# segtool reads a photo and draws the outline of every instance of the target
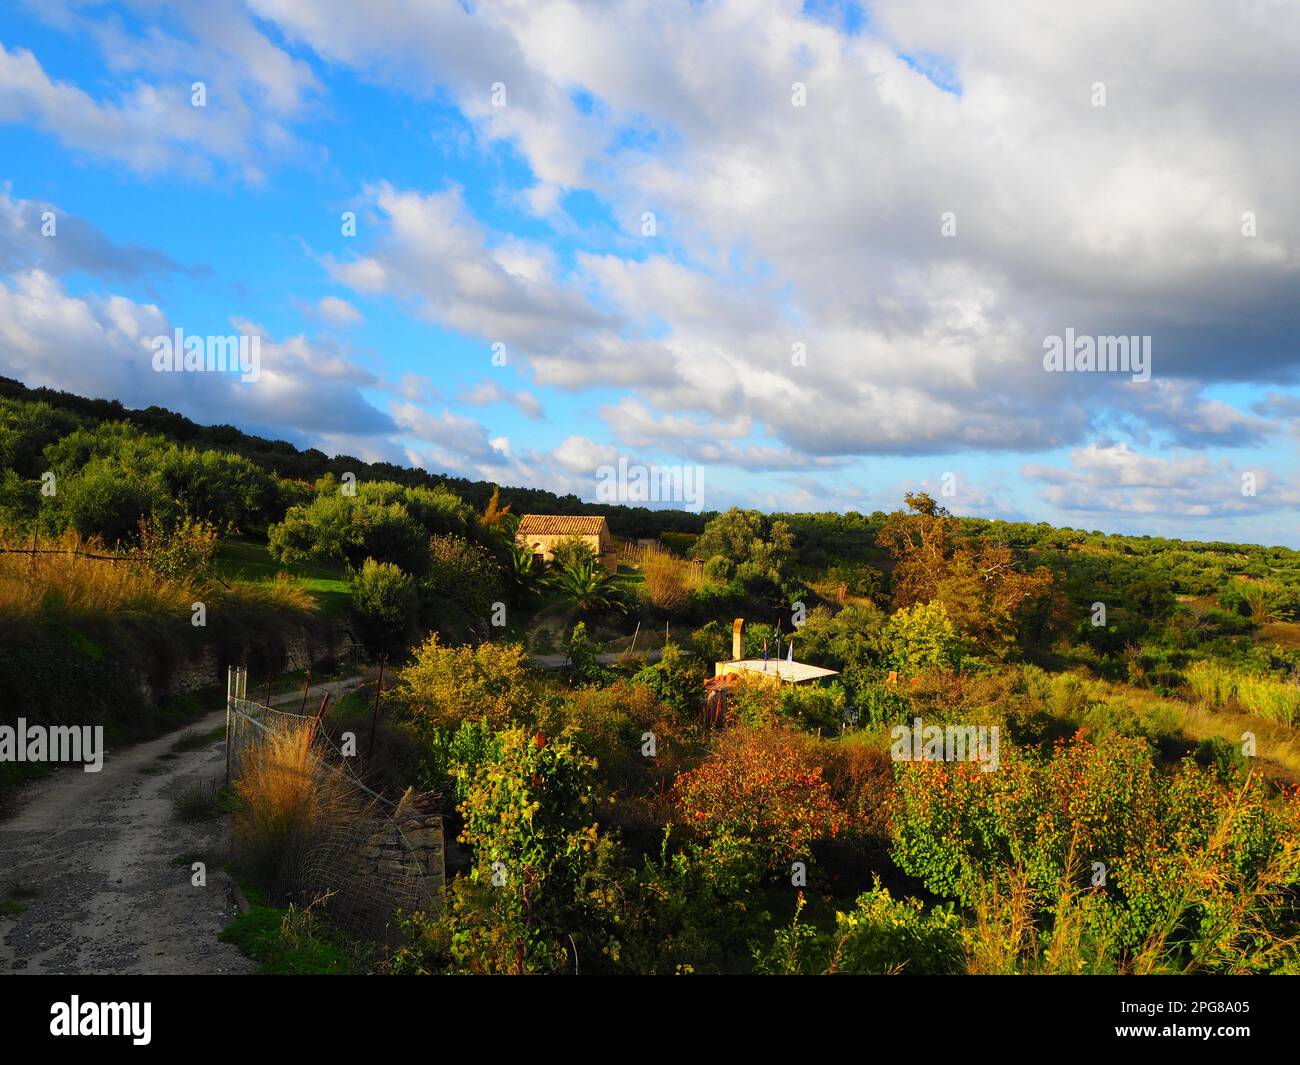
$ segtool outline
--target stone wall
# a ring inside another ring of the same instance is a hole
[[[359,850],[362,875],[373,878],[402,910],[436,912],[441,908],[445,874],[443,822],[440,815],[414,815],[397,822],[387,821],[371,833]]]
[[[163,680],[146,680],[142,682],[142,691],[151,702],[212,687],[224,688],[226,666],[247,664],[248,648],[220,655],[212,646],[205,646],[198,654],[177,664]],[[325,659],[345,660],[353,653],[352,636],[340,626],[322,634],[303,631],[285,640],[280,665],[274,672],[283,673],[305,670]],[[250,690],[265,680],[264,676],[250,677]]]

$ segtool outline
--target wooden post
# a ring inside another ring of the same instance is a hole
[[[305,709],[307,701],[311,678],[311,672],[310,668],[306,672],[306,674],[300,709],[300,715],[305,716]]]
[[[372,728],[369,741],[367,756],[367,767],[372,759],[382,689],[384,670],[387,658],[386,654],[380,656],[379,667],[379,673],[372,715]]]
[[[313,722],[309,736],[308,745],[309,747],[313,740],[324,713],[328,702],[331,697],[331,693],[327,691],[323,697],[320,706]]]
[[[641,622],[638,620],[632,641],[629,649],[625,657],[629,657],[634,653]]]
[[[269,708],[271,705],[271,696],[273,676],[273,673],[268,673],[266,691],[266,696],[264,705]]]

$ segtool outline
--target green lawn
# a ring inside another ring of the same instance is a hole
[[[340,613],[346,611],[350,597],[350,586],[344,575],[343,566],[313,562],[286,564],[275,562],[270,556],[266,545],[242,539],[234,538],[222,541],[216,555],[217,573],[226,580],[271,581],[281,572],[286,573],[317,600],[323,610],[332,613]]]

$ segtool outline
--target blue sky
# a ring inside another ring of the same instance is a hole
[[[931,3],[384,3],[342,8],[314,0],[164,5],[141,2],[10,5],[0,16],[0,370],[33,384],[151,404],[337,452],[594,497],[598,468],[613,462],[701,467],[706,509],[738,504],[785,510],[893,509],[906,489],[925,485],[958,512],[1140,533],[1300,545],[1297,474],[1300,416],[1295,110],[1300,14],[1243,4],[1179,5]],[[258,381],[152,371],[150,340],[180,327],[189,335],[258,334],[264,371]],[[1151,337],[1152,375],[1046,373],[1044,337],[1075,333]]]

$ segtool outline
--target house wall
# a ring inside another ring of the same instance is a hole
[[[586,542],[595,550],[602,562],[610,572],[617,572],[617,554],[610,539],[592,535],[567,536],[534,534],[527,536],[520,536],[519,541],[520,545],[535,553],[542,553],[544,562],[548,564],[552,561],[554,544],[560,540],[577,539]]]

